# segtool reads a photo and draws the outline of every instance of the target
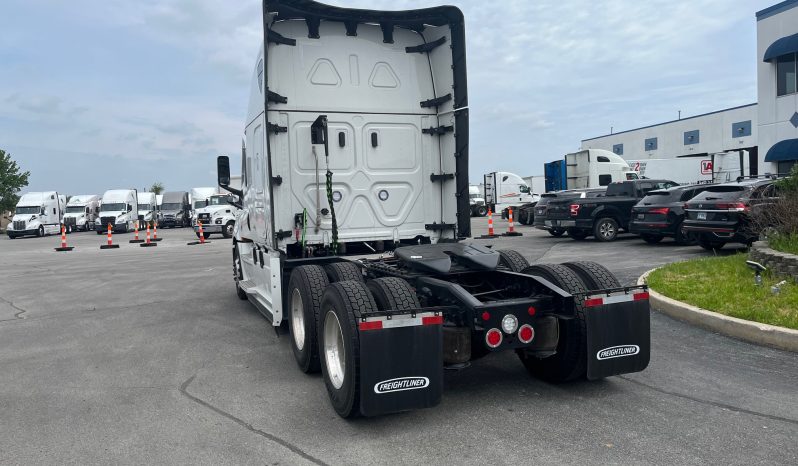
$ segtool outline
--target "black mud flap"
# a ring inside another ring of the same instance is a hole
[[[643,287],[634,287],[585,296],[585,309],[587,332],[588,361],[587,366],[587,379],[594,380],[615,375],[642,371],[648,366],[650,358],[650,312],[647,289]]]
[[[430,312],[416,314],[404,313],[363,319],[359,324],[360,348],[360,373],[361,413],[365,416],[373,416],[436,406],[440,402],[442,394],[443,361],[442,348],[442,316]]]

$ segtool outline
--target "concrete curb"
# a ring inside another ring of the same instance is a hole
[[[745,320],[720,314],[710,311],[672,299],[649,289],[650,299],[650,304],[652,308],[674,318],[711,331],[759,345],[768,346],[787,351],[798,352],[798,330],[794,330]],[[653,269],[644,273],[638,280],[638,285],[646,284],[648,275],[658,269]]]

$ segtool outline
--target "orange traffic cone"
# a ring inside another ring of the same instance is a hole
[[[112,237],[112,227],[111,223],[108,223],[107,238],[107,243],[106,245],[102,245],[101,244],[100,249],[114,249],[119,248],[119,245],[115,244],[113,244]]]
[[[57,251],[62,252],[66,251],[70,251],[74,249],[74,247],[68,247],[67,245],[66,234],[66,227],[62,223],[61,228],[61,246],[59,247],[53,248]]]
[[[198,220],[197,222],[198,226],[198,235],[199,241],[197,241],[186,243],[189,245],[197,245],[208,244],[211,242],[205,240],[203,227],[202,222]]]
[[[129,243],[144,243],[142,242],[144,241],[139,238],[139,224],[138,219],[135,223],[134,232],[135,236],[134,239],[129,241]]]
[[[152,240],[153,242],[157,242],[161,241],[161,238],[158,238],[157,233],[157,225],[158,225],[157,221],[153,221],[153,228],[154,228],[153,232],[153,236]]]
[[[508,210],[508,220],[509,224],[508,227],[508,231],[502,236],[522,236],[522,233],[518,232],[517,233],[514,229],[513,210],[511,206]]]
[[[146,242],[139,245],[142,247],[152,247],[157,246],[157,244],[152,242],[151,241],[150,229],[150,225],[151,224],[147,223],[146,236]]]
[[[477,237],[477,239],[487,239],[499,237],[501,235],[495,235],[494,232],[494,228],[493,219],[492,217],[493,213],[491,209],[489,207],[487,215],[488,221],[488,234]]]

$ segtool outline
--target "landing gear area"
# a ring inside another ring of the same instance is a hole
[[[289,329],[292,350],[300,370],[308,374],[321,371],[333,409],[342,417],[371,416],[436,406],[442,400],[444,367],[466,367],[468,362],[500,351],[514,351],[527,371],[535,377],[555,383],[584,379],[594,380],[645,369],[649,360],[649,316],[648,295],[645,287],[621,287],[617,279],[603,266],[590,262],[530,266],[521,254],[512,250],[495,251],[484,246],[456,243],[399,247],[391,257],[350,261],[343,258],[328,258],[317,264],[308,259],[284,260],[283,320]],[[233,265],[240,297],[247,297],[238,283],[242,281],[240,263]]]

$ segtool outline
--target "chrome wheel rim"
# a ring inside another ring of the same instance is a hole
[[[291,305],[291,318],[292,332],[295,345],[300,351],[303,350],[305,341],[305,334],[304,319],[303,304],[302,297],[297,287],[292,290]]]
[[[325,316],[324,331],[324,345],[325,363],[330,382],[335,389],[340,389],[344,383],[345,365],[345,352],[343,336],[339,320],[333,310],[329,310]]]
[[[235,227],[231,224],[229,225],[227,225],[226,228],[228,236],[232,236],[234,228]]]
[[[601,233],[603,237],[608,238],[613,236],[615,230],[612,224],[608,222],[605,222],[601,224],[600,229],[600,233]]]

